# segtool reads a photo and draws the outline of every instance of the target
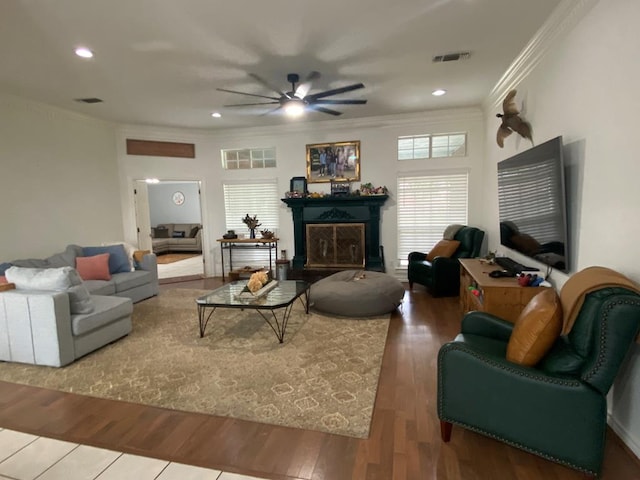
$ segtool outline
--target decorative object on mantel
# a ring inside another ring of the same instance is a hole
[[[351,183],[338,182],[331,179],[331,196],[345,196],[350,195],[351,191]]]
[[[511,135],[512,132],[516,132],[533,143],[531,125],[520,117],[520,113],[514,100],[517,90],[511,90],[507,95],[503,103],[503,114],[497,114],[496,117],[503,119],[497,133],[497,143],[500,148],[503,148],[504,144],[504,139]]]
[[[261,226],[261,224],[257,218],[257,214],[250,218],[249,214],[245,214],[247,215],[242,219],[242,222],[249,228],[250,232],[250,238],[256,238],[255,231],[257,227]]]
[[[374,187],[372,183],[362,183],[359,190],[360,195],[388,195],[388,190],[386,186],[382,186]]]

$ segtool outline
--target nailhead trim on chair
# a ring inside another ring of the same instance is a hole
[[[438,390],[439,402],[438,415],[441,420],[455,424],[484,435],[537,455],[554,462],[565,465],[597,477],[598,473],[589,469],[576,465],[571,462],[561,459],[544,452],[526,446],[519,443],[484,430],[444,416],[442,410],[442,405],[444,404],[443,393],[443,371],[439,370],[438,381]],[[574,380],[569,380],[551,379],[545,376],[531,374],[491,360],[481,356],[458,342],[453,342],[446,345],[446,348],[441,348],[438,355],[438,363],[443,365],[442,360],[445,355],[454,350],[460,350],[478,359],[483,362],[503,370],[522,376],[544,382],[566,386],[580,386],[581,382]]]
[[[600,322],[601,326],[600,342],[599,355],[595,365],[589,372],[585,373],[582,377],[583,380],[587,381],[596,374],[604,362],[606,339],[606,324],[607,324],[610,311],[617,306],[624,304],[625,305],[631,305],[636,307],[640,307],[640,302],[629,300],[619,300],[608,303],[605,308],[605,312],[602,314]]]

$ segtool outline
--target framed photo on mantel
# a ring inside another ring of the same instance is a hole
[[[360,141],[348,141],[346,142],[341,142],[317,144],[310,144],[306,146],[307,151],[306,156],[306,178],[308,183],[351,182],[356,182],[360,181]]]

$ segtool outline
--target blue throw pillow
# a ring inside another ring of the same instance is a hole
[[[129,272],[132,270],[124,247],[121,243],[116,245],[88,247],[83,247],[83,256],[87,257],[105,253],[109,253],[109,270],[110,274]]]
[[[4,276],[6,270],[12,266],[12,264],[10,263],[0,263],[0,276]]]

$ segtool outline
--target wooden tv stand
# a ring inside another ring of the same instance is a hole
[[[530,300],[544,288],[552,287],[521,287],[518,283],[516,278],[510,277],[493,278],[489,276],[489,272],[502,269],[497,265],[492,265],[479,259],[460,259],[461,266],[460,273],[460,306],[463,315],[470,311],[477,310],[487,312],[514,323],[521,312]],[[470,286],[478,290],[480,295],[475,295],[469,290]]]

